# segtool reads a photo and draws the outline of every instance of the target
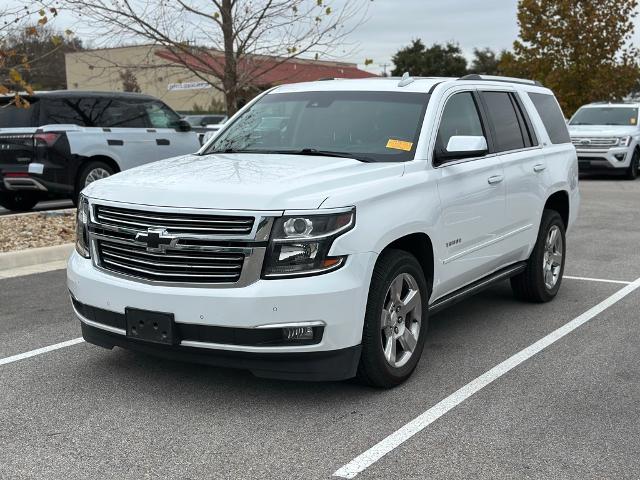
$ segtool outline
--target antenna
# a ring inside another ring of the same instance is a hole
[[[398,84],[398,87],[404,87],[414,82],[416,80],[407,72],[405,72],[402,77],[402,78]]]

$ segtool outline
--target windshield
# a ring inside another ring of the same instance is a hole
[[[634,107],[591,107],[579,109],[569,123],[571,125],[605,125],[628,126],[633,126],[637,125],[638,119],[638,109]]]
[[[211,144],[205,153],[232,152],[311,154],[341,156],[372,162],[405,161],[413,159],[418,138],[429,97],[426,93],[324,91],[272,94],[265,95],[238,118]]]

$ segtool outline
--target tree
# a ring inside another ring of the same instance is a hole
[[[117,38],[135,43],[142,40],[162,47],[171,54],[172,63],[183,67],[224,94],[227,112],[232,115],[236,111],[243,92],[267,86],[260,84],[260,79],[281,64],[298,57],[318,57],[336,49],[356,27],[365,20],[367,0],[355,0],[347,2],[336,0],[177,0],[169,1],[147,0],[61,0],[71,12],[80,12],[84,22],[91,22],[97,38]]]
[[[65,53],[83,49],[80,40],[70,35],[55,30],[48,26],[27,25],[26,28],[14,29],[5,39],[5,48],[16,54],[13,58],[8,59],[4,69],[21,68],[22,58],[29,58],[29,68],[25,68],[22,74],[23,80],[37,90],[49,90],[66,89]]]
[[[514,44],[513,55],[504,56],[499,67],[508,75],[522,76],[538,80],[555,91],[566,115],[570,115],[583,104],[598,100],[619,100],[633,89],[639,76],[638,51],[630,45],[639,0],[603,0],[597,1],[571,0],[520,0],[518,7],[519,38]]]
[[[141,91],[140,87],[137,80],[136,75],[129,69],[127,68],[119,73],[120,78],[122,82],[123,91],[128,92],[133,92],[140,93]]]
[[[407,72],[415,76],[446,76],[456,77],[465,75],[467,72],[467,62],[460,48],[457,44],[450,42],[443,46],[436,43],[427,48],[420,39],[412,40],[411,45],[400,50],[394,55],[393,60],[395,66],[392,75],[399,76]]]
[[[473,48],[474,58],[468,73],[471,73],[490,75],[500,75],[501,73],[499,66],[501,59],[507,52],[503,51],[498,55],[488,47],[483,49]]]

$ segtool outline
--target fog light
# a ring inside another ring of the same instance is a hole
[[[286,340],[312,340],[314,337],[314,332],[313,327],[309,326],[303,327],[287,327],[282,329],[283,337]]]
[[[618,153],[620,154],[615,154],[614,156],[618,161],[623,162],[625,159],[626,154],[622,153]]]

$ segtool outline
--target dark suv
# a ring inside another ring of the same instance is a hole
[[[117,92],[52,91],[23,97],[30,103],[30,108],[20,108],[14,105],[10,96],[0,97],[0,205],[14,211],[28,210],[45,197],[71,198],[75,201],[80,191],[91,182],[106,177],[123,170],[172,156],[195,152],[200,146],[196,133],[191,130],[191,126],[163,102],[153,97],[140,94]]]

